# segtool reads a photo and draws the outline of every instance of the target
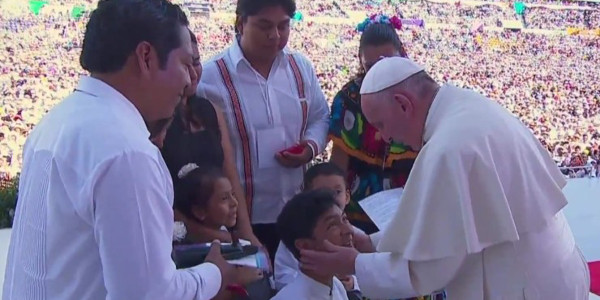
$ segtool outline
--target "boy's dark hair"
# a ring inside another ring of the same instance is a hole
[[[239,22],[245,22],[248,16],[253,16],[258,14],[263,9],[268,7],[281,6],[287,14],[291,19],[293,17],[296,11],[296,4],[295,0],[238,0],[236,8],[236,25]],[[237,25],[235,26],[236,33],[238,33]]]
[[[132,53],[140,42],[145,41],[151,44],[157,51],[161,68],[165,68],[168,57],[172,50],[180,47],[181,43],[179,31],[181,26],[188,26],[189,22],[185,14],[178,5],[173,4],[167,0],[101,0],[96,8],[91,14],[86,27],[80,59],[80,63],[83,69],[92,73],[106,73],[117,72],[123,68],[127,59]]]
[[[384,23],[375,23],[367,26],[361,35],[359,45],[359,54],[362,55],[363,47],[370,46],[380,46],[390,44],[392,44],[396,50],[398,50],[402,56],[406,56],[406,52],[402,43],[397,33],[395,28],[392,27],[392,25]]]
[[[221,168],[210,165],[202,165],[197,168],[189,172],[188,174],[176,181],[174,188],[174,208],[176,209],[187,217],[198,221],[191,211],[194,206],[198,206],[205,208],[210,198],[214,192],[214,185],[217,180],[221,178],[226,178]]]
[[[323,163],[317,164],[309,168],[304,175],[304,189],[309,190],[312,188],[313,182],[317,177],[322,176],[333,176],[333,175],[342,177],[345,182],[346,176],[344,171],[336,165],[330,162]]]
[[[294,244],[296,240],[304,238],[312,238],[314,230],[319,219],[324,213],[332,207],[337,206],[335,198],[334,192],[328,189],[316,189],[318,190],[306,191],[295,196],[289,201],[285,205],[277,220],[276,224],[278,233],[283,243],[298,260],[301,254]]]

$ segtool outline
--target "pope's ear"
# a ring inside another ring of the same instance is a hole
[[[414,108],[412,101],[404,94],[400,93],[395,93],[397,94],[394,94],[393,98],[396,103],[396,105],[399,105],[403,112],[408,113],[413,112]]]

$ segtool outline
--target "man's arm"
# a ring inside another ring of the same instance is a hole
[[[308,94],[310,98],[308,105],[308,111],[307,128],[303,139],[307,141],[313,152],[313,157],[314,157],[324,151],[326,146],[329,126],[329,114],[330,112],[328,104],[317,77],[313,67],[307,62],[308,66],[310,66],[310,85],[309,83],[310,90]]]
[[[189,269],[177,270],[171,258],[174,221],[173,211],[167,195],[166,183],[157,161],[145,153],[134,152],[121,154],[101,165],[96,173],[93,191],[95,237],[98,244],[103,271],[104,281],[107,291],[107,299],[113,300],[146,299],[181,299],[198,300],[209,299],[217,294],[221,285],[221,273],[214,264],[207,263]]]
[[[402,258],[401,255],[392,253],[372,253],[368,254],[359,254],[356,259],[355,264],[355,270],[357,278],[360,283],[362,294],[370,298],[392,299],[397,298],[411,298],[430,294],[444,289],[448,284],[456,275],[466,258],[466,254],[463,256],[451,257],[429,261],[418,262],[410,261]]]

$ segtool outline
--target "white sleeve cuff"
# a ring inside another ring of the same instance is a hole
[[[310,139],[307,143],[307,144],[310,148],[312,152],[312,158],[310,159],[314,159],[317,156],[318,152],[316,148],[316,144],[311,140]]]
[[[360,287],[356,276],[354,275],[352,275],[354,285],[353,288],[354,291],[360,291]]]
[[[409,298],[418,296],[412,285],[409,269],[409,261],[396,254],[388,253],[369,253],[367,254],[359,254],[356,259],[355,264],[355,275],[360,282],[361,292],[365,297],[379,299],[386,299]]]
[[[377,232],[370,235],[371,242],[375,249],[378,245],[382,237],[383,233],[381,230]]]
[[[220,271],[218,267],[211,263],[204,263],[188,269],[196,279],[199,285],[195,300],[211,299],[216,296],[219,291],[221,287],[222,281],[222,276]]]

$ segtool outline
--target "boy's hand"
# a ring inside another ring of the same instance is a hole
[[[346,291],[351,291],[355,290],[354,287],[354,278],[355,277],[346,275],[347,276],[337,276],[339,280],[343,283],[344,286]]]

